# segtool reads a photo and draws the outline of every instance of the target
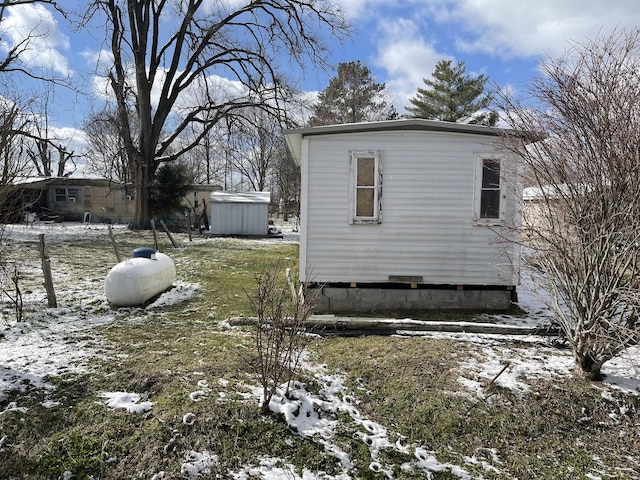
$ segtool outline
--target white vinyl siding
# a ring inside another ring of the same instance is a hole
[[[301,216],[301,280],[321,283],[356,282],[366,283],[388,282],[390,276],[413,276],[423,278],[421,283],[439,285],[514,285],[518,280],[512,264],[514,246],[496,238],[508,236],[513,228],[498,232],[477,222],[476,168],[479,157],[491,158],[498,141],[486,136],[447,132],[403,131],[387,131],[308,136],[303,140],[301,160],[302,181]],[[374,229],[343,221],[353,217],[352,166],[348,160],[353,152],[384,152],[384,194],[382,200],[384,220]],[[515,218],[514,198],[508,196],[501,207],[505,218]]]

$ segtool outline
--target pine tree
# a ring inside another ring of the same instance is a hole
[[[359,61],[339,63],[337,71],[337,76],[331,79],[328,87],[319,93],[317,102],[313,106],[312,118],[309,122],[311,126],[397,119],[398,115],[390,99],[384,83],[376,83],[371,71]]]
[[[416,96],[410,99],[412,107],[405,107],[411,118],[421,118],[473,124],[495,125],[498,119],[498,114],[494,111],[487,111],[493,100],[491,95],[485,93],[485,88],[488,78],[484,75],[473,77],[465,74],[465,62],[458,62],[454,67],[450,60],[442,60],[437,63],[431,79],[422,79],[428,88],[418,88]]]

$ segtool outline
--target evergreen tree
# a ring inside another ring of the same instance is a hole
[[[158,169],[156,173],[150,189],[151,203],[152,211],[154,216],[162,217],[166,217],[179,212],[183,209],[181,204],[184,197],[190,192],[193,179],[186,164],[179,162],[163,163]]]
[[[431,79],[422,79],[428,88],[418,88],[417,95],[409,100],[413,106],[406,108],[410,118],[421,118],[463,123],[480,124],[494,126],[498,119],[498,114],[494,111],[486,111],[494,99],[491,95],[485,93],[485,87],[488,79],[484,74],[474,77],[466,75],[464,62],[458,62],[454,67],[450,60],[442,60],[437,63]]]
[[[313,114],[310,122],[311,126],[397,119],[398,115],[394,107],[390,101],[388,92],[384,83],[376,83],[371,71],[359,61],[339,63],[337,71],[337,76],[331,79],[328,87],[319,93],[317,102],[313,106]]]

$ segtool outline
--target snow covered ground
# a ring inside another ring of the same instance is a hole
[[[6,405],[0,412],[24,408],[15,403],[5,403],[7,391],[24,389],[27,384],[48,390],[53,388],[45,379],[66,373],[85,372],[92,357],[108,354],[99,338],[86,335],[86,331],[115,322],[120,315],[131,314],[109,308],[103,293],[94,283],[90,288],[74,285],[74,296],[84,298],[71,308],[63,302],[55,309],[45,308],[27,317],[19,324],[0,319],[0,403]],[[386,427],[361,416],[357,406],[358,400],[345,386],[341,377],[322,366],[306,365],[321,387],[319,392],[308,392],[303,384],[297,384],[288,398],[281,392],[271,401],[271,410],[283,414],[288,423],[303,437],[313,437],[322,444],[327,454],[337,458],[343,467],[343,474],[334,477],[305,470],[300,478],[291,465],[274,458],[259,458],[256,463],[230,473],[237,480],[253,478],[276,479],[350,479],[351,458],[331,441],[337,427],[336,413],[346,413],[353,423],[360,428],[362,440],[371,450],[370,470],[380,472],[390,471],[390,467],[379,460],[378,453],[381,449],[393,449],[410,454],[413,459],[401,468],[422,470],[428,478],[429,472],[446,470],[461,478],[472,478],[462,466],[441,464],[433,454],[420,445],[405,445]],[[556,378],[570,375],[573,365],[569,351],[551,348],[538,338],[530,337],[518,346],[509,346],[499,337],[488,335],[429,333],[425,335],[483,344],[482,353],[459,364],[459,383],[468,394],[482,398],[485,393],[484,386],[495,377],[495,384],[522,395],[542,376]],[[604,366],[605,386],[640,395],[640,350],[634,347]],[[53,224],[26,228],[19,226],[11,228],[5,234],[13,242],[34,241],[40,233],[45,233],[48,239],[70,240],[106,234],[102,226],[87,228],[79,224]],[[524,287],[519,292],[520,305],[530,315],[514,318],[497,315],[486,320],[533,325],[549,323],[550,313],[538,299]],[[133,415],[153,409],[153,399],[142,398],[137,392],[101,392],[102,408],[125,409]],[[181,472],[189,478],[195,478],[214,469],[218,461],[215,452],[204,450],[187,452]],[[200,286],[181,282],[179,271],[176,287],[145,308],[150,311],[160,311],[166,305],[185,301],[198,291]],[[223,379],[202,379],[189,397],[195,402],[207,395],[226,396],[231,388]],[[499,459],[488,460],[469,458],[468,463],[485,462],[487,470],[500,471]],[[259,391],[249,385],[243,392],[237,392],[259,401]],[[296,232],[286,231],[284,241],[296,241]],[[191,412],[185,412],[184,424],[196,420]],[[29,293],[41,296],[42,305],[46,305],[45,291]],[[154,479],[164,478],[164,472],[158,472]],[[501,373],[507,361],[510,366]],[[44,406],[54,406],[46,400]],[[5,439],[0,438],[0,449]]]

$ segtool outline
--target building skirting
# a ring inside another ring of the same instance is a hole
[[[512,301],[516,300],[515,287],[495,286],[470,287],[454,286],[427,286],[421,285],[417,288],[398,288],[398,286],[324,285],[312,285],[307,287],[307,296],[312,297],[315,305],[314,311],[318,313],[351,312],[399,311],[456,310],[476,310],[503,311],[511,308]]]

